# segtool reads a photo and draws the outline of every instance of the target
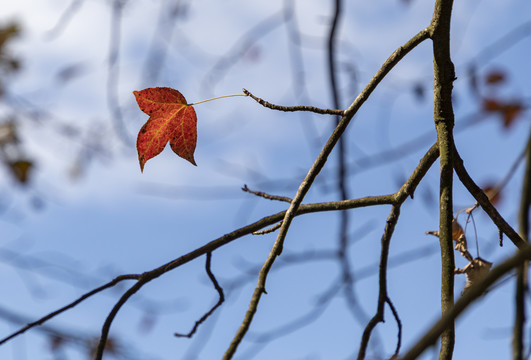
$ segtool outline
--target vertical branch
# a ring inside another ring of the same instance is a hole
[[[439,229],[442,267],[441,302],[441,311],[443,316],[454,306],[454,259],[452,237],[452,227],[453,211],[452,197],[453,175],[453,135],[454,117],[452,103],[452,90],[455,77],[454,67],[450,55],[450,25],[453,0],[437,0],[435,6],[432,22],[430,26],[434,57],[434,119],[437,131],[437,138],[440,154],[440,220]],[[455,336],[454,322],[449,322],[441,337],[440,360],[448,360],[452,358]]]
[[[529,290],[528,279],[528,263],[526,262],[517,268],[515,303],[515,322],[513,332],[513,360],[523,360],[525,356],[524,329],[525,329],[526,315],[525,299]],[[529,220],[531,201],[531,132],[526,149],[526,165],[523,178],[523,184],[519,214],[519,220],[520,234],[524,241],[529,242]]]

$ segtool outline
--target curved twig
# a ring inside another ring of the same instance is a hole
[[[207,274],[216,290],[218,292],[219,298],[218,302],[195,323],[192,329],[189,333],[185,334],[175,333],[174,336],[179,337],[184,337],[191,338],[197,330],[199,326],[211,316],[214,312],[224,301],[224,295],[223,290],[219,284],[211,270],[211,261],[212,253],[208,252],[206,255],[206,270]]]
[[[394,355],[393,356],[395,359],[397,357],[400,351],[402,338],[402,324],[400,318],[396,309],[390,298],[387,298],[386,301],[391,310],[397,324],[398,329],[397,340],[397,344]]]

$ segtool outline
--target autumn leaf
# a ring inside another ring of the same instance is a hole
[[[490,202],[494,205],[498,204],[500,202],[501,198],[501,193],[500,188],[492,184],[488,184],[484,186],[483,185],[482,189],[484,193],[488,196]]]
[[[194,154],[197,138],[197,119],[195,111],[192,106],[187,104],[186,100],[180,92],[174,89],[166,87],[156,87],[133,92],[140,109],[150,116],[139,132],[137,139],[137,148],[140,166],[142,172],[146,162],[161,153],[169,141],[172,150],[179,156],[195,165]]]
[[[491,85],[498,85],[504,83],[506,80],[506,73],[500,70],[493,70],[486,74],[485,79],[486,84]]]
[[[507,129],[511,127],[514,123],[517,118],[522,114],[525,109],[525,107],[521,101],[517,100],[504,100],[493,98],[484,98],[483,101],[483,111],[489,113],[498,115],[503,122],[503,126]]]

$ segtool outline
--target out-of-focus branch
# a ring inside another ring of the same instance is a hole
[[[59,35],[67,25],[68,23],[73,17],[81,8],[83,4],[84,0],[73,0],[70,4],[64,11],[52,29],[49,30],[46,35],[49,39],[53,39]]]
[[[124,125],[122,111],[119,102],[118,94],[119,72],[119,67],[121,36],[121,25],[124,6],[128,0],[112,0],[111,20],[111,24],[107,78],[107,103],[116,133],[121,140],[127,145],[134,144]]]
[[[354,290],[353,284],[354,276],[348,253],[350,216],[349,212],[341,212],[339,215],[338,248],[338,254],[344,288],[344,294],[350,311],[359,323],[365,323],[368,317],[364,312]],[[338,30],[343,11],[342,0],[335,0],[333,15],[330,22],[327,48],[329,87],[334,108],[341,108],[341,103],[338,83],[337,70],[337,38]],[[348,170],[346,157],[348,141],[345,134],[339,138],[336,146],[337,160],[337,172],[334,178],[341,201],[350,198],[348,186]],[[341,116],[335,116],[335,127],[341,122]]]

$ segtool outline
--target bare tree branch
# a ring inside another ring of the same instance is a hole
[[[332,134],[301,184],[289,208],[286,212],[279,233],[271,251],[260,272],[258,282],[250,302],[248,310],[240,327],[223,357],[224,360],[231,359],[250,326],[261,297],[265,292],[265,283],[270,269],[274,262],[276,257],[282,252],[283,243],[291,223],[303,199],[319,173],[325,164],[328,157],[353,117],[356,112],[367,99],[375,88],[391,69],[410,51],[423,41],[427,39],[429,35],[428,29],[424,29],[416,35],[404,45],[399,48],[389,57],[364,89],[345,112],[340,122]]]

